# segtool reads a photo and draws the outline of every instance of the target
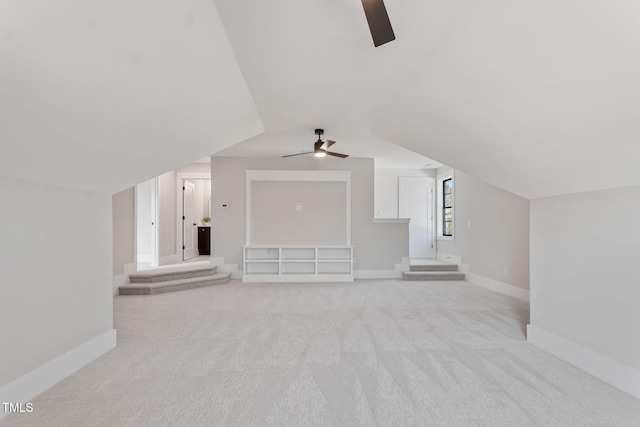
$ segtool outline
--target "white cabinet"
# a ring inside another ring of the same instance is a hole
[[[243,249],[243,282],[332,282],[353,281],[353,246],[285,246],[245,245]]]

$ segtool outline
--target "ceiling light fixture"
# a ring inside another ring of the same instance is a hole
[[[314,156],[317,157],[325,157],[327,154],[325,150],[320,149],[316,149],[314,152]]]

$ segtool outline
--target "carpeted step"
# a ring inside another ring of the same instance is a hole
[[[209,276],[217,273],[217,266],[207,265],[205,266],[185,266],[165,268],[160,268],[149,270],[147,270],[129,275],[130,283],[150,283],[170,281],[199,277]]]
[[[157,282],[145,283],[131,283],[119,286],[119,295],[151,295],[197,288],[221,284],[229,282],[231,277],[231,273],[217,273],[212,275]]]
[[[410,265],[410,272],[423,271],[458,271],[458,264],[441,263],[443,264],[424,264]]]
[[[418,271],[416,272],[413,271],[409,272],[403,272],[403,279],[409,281],[454,281],[465,280],[465,274],[455,271]]]

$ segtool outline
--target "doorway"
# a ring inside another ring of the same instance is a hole
[[[182,223],[183,237],[182,241],[183,245],[183,258],[182,256],[183,261],[189,260],[195,256],[195,244],[197,236],[196,229],[197,225],[194,206],[195,184],[185,179],[182,187],[183,193],[182,204],[183,210]]]
[[[158,178],[153,178],[135,186],[135,192],[136,240],[136,266],[138,271],[157,267],[159,262],[158,245]]]
[[[209,257],[210,251],[210,221],[211,183],[210,179],[187,179],[183,178],[181,187],[182,193],[180,200],[181,202],[181,220],[179,228],[181,236],[182,250],[182,261],[201,259],[206,256]]]
[[[410,258],[430,258],[434,259],[436,256],[434,223],[434,179],[430,177],[399,177],[399,217],[406,218],[410,218],[409,228]]]

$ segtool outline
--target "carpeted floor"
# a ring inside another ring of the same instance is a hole
[[[9,415],[0,422],[0,426],[360,426],[567,426],[590,425],[640,426],[640,401],[527,344],[524,334],[529,305],[464,282],[406,282],[398,280],[367,281],[344,284],[244,284],[236,281],[220,286],[149,296],[118,296],[114,302],[118,347],[34,400],[34,413]]]

